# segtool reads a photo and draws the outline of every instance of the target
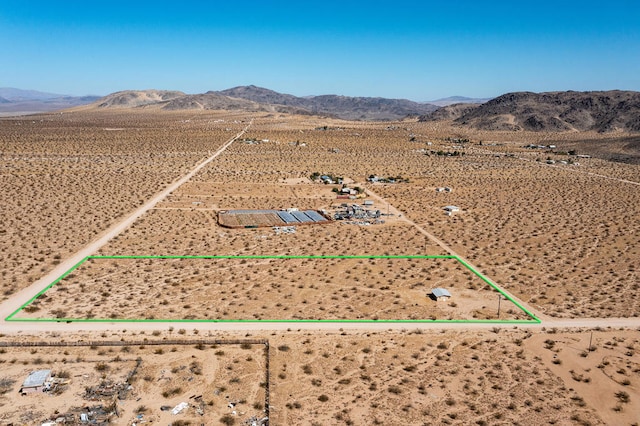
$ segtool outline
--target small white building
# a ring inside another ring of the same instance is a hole
[[[43,391],[47,388],[47,383],[51,377],[51,370],[37,370],[30,373],[23,383],[22,387],[20,389],[20,394],[25,394],[34,392]]]
[[[432,289],[431,294],[437,301],[447,301],[450,297],[451,299],[451,295],[449,291],[443,288],[436,288]]]
[[[450,205],[448,206],[443,207],[443,210],[450,213],[459,212],[461,208],[456,206]]]

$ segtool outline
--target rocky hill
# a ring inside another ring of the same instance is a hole
[[[458,104],[445,107],[432,113],[420,117],[420,121],[453,120],[454,123],[484,130],[570,131],[589,131],[608,132],[617,131],[640,132],[640,92],[626,91],[578,92],[569,91],[544,93],[518,92],[505,94],[480,105],[462,107]]]
[[[341,118],[359,120],[389,120],[400,119],[410,116],[416,116],[436,110],[438,107],[427,104],[422,104],[404,99],[391,99],[376,97],[352,97],[332,95],[324,95],[305,98],[309,102],[308,107],[313,113],[334,115]]]
[[[113,93],[102,98],[97,103],[97,107],[100,108],[116,107],[127,108],[163,103],[174,99],[186,96],[185,93],[178,91],[152,90],[128,90]]]
[[[96,108],[150,108],[170,111],[185,110],[231,110],[281,112],[288,112],[293,113],[300,112],[305,113],[306,111],[291,107],[258,103],[250,100],[232,97],[224,95],[219,92],[210,91],[202,94],[188,94],[178,91],[146,90],[131,90],[113,93],[101,99],[92,106]]]
[[[434,105],[419,103],[404,99],[391,99],[376,97],[353,97],[334,95],[326,95],[302,97],[279,93],[271,90],[253,86],[242,86],[222,91],[217,93],[265,104],[291,106],[313,114],[334,116],[345,119],[358,120],[393,120],[400,119],[410,116],[415,116],[429,113],[438,108]]]
[[[292,95],[279,93],[269,89],[259,87],[252,85],[247,86],[240,86],[217,92],[222,95],[251,101],[263,104],[292,106],[297,107],[305,107],[305,99]]]
[[[432,121],[451,120],[455,120],[475,109],[479,107],[479,104],[462,103],[458,103],[442,107],[427,115],[419,117],[419,121]]]
[[[254,86],[242,86],[220,91],[210,91],[203,94],[187,94],[175,91],[146,90],[142,91],[126,91],[114,93],[103,98],[96,102],[95,107],[100,108],[155,108],[167,110],[181,110],[212,109],[281,112],[322,115],[354,120],[396,120],[428,113],[435,110],[436,106],[414,102],[402,99],[395,99],[360,97],[351,97],[332,95],[301,97],[280,93],[267,89]]]

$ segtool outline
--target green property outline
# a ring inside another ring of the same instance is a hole
[[[540,319],[514,299],[503,290],[458,256],[452,255],[312,255],[308,256],[300,255],[195,255],[148,255],[146,256],[87,256],[73,266],[45,288],[39,292],[7,317],[4,321],[25,322],[86,322],[119,323],[151,322],[162,323],[409,323],[467,323],[522,324],[541,323]],[[455,259],[474,274],[497,291],[507,300],[514,304],[531,318],[527,320],[504,320],[496,319],[474,320],[457,319],[452,320],[438,319],[271,319],[267,320],[255,319],[115,319],[88,318],[84,319],[68,318],[13,318],[21,311],[87,261],[93,259]]]

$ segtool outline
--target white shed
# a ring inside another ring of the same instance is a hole
[[[436,300],[439,301],[447,301],[451,296],[450,292],[447,290],[443,288],[436,288],[432,289],[431,293]]]
[[[51,378],[51,370],[38,370],[31,372],[25,380],[20,390],[20,393],[23,394],[40,391],[44,390],[46,386],[46,382]]]

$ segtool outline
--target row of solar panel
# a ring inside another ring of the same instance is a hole
[[[318,222],[327,221],[324,217],[315,211],[311,210],[305,211],[294,211],[290,213],[289,212],[281,211],[277,212],[278,216],[287,224],[294,223],[303,223]]]

